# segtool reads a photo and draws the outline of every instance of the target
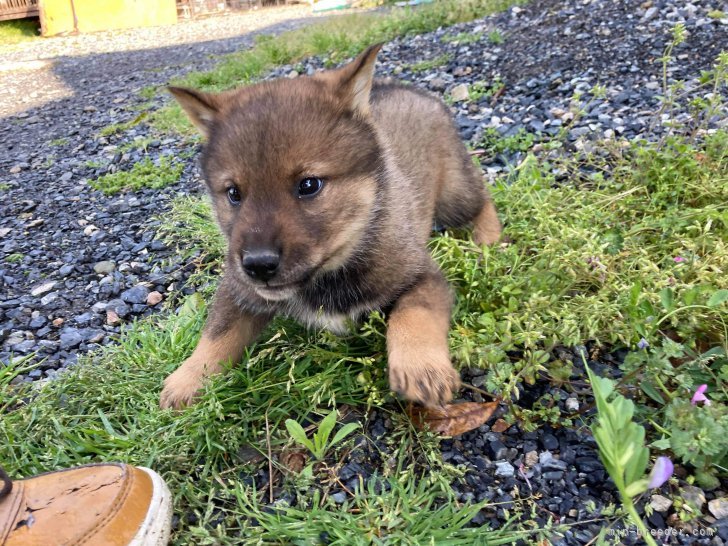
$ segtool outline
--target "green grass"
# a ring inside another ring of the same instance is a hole
[[[27,19],[22,19],[6,21],[0,21],[0,45],[10,45],[34,39],[38,37],[40,32],[39,20],[36,18],[29,18]]]
[[[212,295],[216,284],[210,282],[210,274],[219,274],[220,268],[226,249],[226,243],[214,220],[209,199],[205,197],[201,198],[197,197],[181,196],[172,201],[170,211],[159,218],[161,222],[156,236],[171,246],[178,246],[178,252],[185,260],[195,255],[196,270],[190,277],[189,282],[208,295]],[[180,245],[180,241],[188,241],[187,245]]]
[[[496,28],[488,33],[488,39],[491,44],[496,45],[500,45],[504,43],[504,39],[501,33]]]
[[[25,257],[24,254],[20,253],[13,253],[6,256],[5,255],[4,261],[8,262],[9,263],[20,263],[23,259]]]
[[[261,35],[252,49],[228,56],[211,71],[190,74],[172,83],[210,91],[219,91],[233,87],[252,83],[268,70],[277,65],[292,64],[312,55],[324,55],[328,65],[332,66],[358,53],[371,44],[388,41],[399,36],[428,32],[441,27],[472,20],[506,8],[520,0],[442,0],[413,9],[398,10],[388,14],[378,13],[354,14],[335,17],[299,30],[291,31],[275,36]],[[188,135],[195,132],[177,104],[171,104],[157,111],[150,121],[151,125],[161,132],[170,132]]]
[[[199,298],[189,298],[179,313],[138,322],[126,330],[117,346],[83,362],[48,385],[11,387],[12,369],[0,369],[0,410],[5,416],[0,425],[0,455],[7,471],[26,475],[50,468],[64,467],[100,459],[152,466],[163,475],[175,493],[175,511],[182,519],[174,544],[208,543],[225,544],[249,543],[288,543],[287,537],[303,536],[313,540],[325,529],[330,536],[364,537],[414,537],[412,544],[430,537],[492,537],[493,544],[510,543],[516,535],[507,530],[491,532],[461,528],[480,507],[461,505],[453,500],[445,471],[429,477],[414,473],[411,461],[433,455],[437,442],[430,434],[416,434],[398,414],[392,417],[401,421],[400,431],[391,441],[397,466],[379,477],[388,484],[389,492],[377,495],[369,483],[351,503],[361,511],[356,514],[341,510],[321,492],[311,497],[307,492],[311,483],[273,460],[284,487],[298,493],[300,501],[288,511],[283,507],[272,513],[265,507],[267,490],[257,491],[245,483],[252,455],[264,453],[268,440],[277,456],[289,441],[281,424],[291,415],[312,415],[320,409],[338,404],[365,405],[372,389],[357,378],[365,374],[374,373],[382,384],[382,374],[370,352],[376,346],[383,351],[383,340],[377,330],[366,329],[345,340],[325,333],[309,334],[296,325],[280,320],[266,332],[245,366],[237,368],[223,381],[214,383],[200,404],[178,415],[157,409],[160,381],[193,349],[203,322],[205,307]],[[332,469],[320,464],[315,470],[319,479],[333,482]],[[252,527],[251,518],[257,519],[260,526]],[[266,435],[266,419],[269,423],[270,437]]]
[[[151,158],[147,157],[137,163],[128,171],[119,171],[105,175],[88,183],[95,189],[100,190],[108,196],[123,191],[132,191],[144,188],[150,188],[157,189],[165,187],[178,181],[184,169],[184,164],[174,160],[169,156],[163,156],[155,163]]]
[[[143,88],[139,93],[141,97],[147,100],[151,100],[157,96],[159,92],[159,87],[154,85],[148,86]]]
[[[118,151],[124,153],[135,150],[135,149],[139,149],[146,153],[149,145],[154,139],[150,137],[136,137],[136,138],[123,144],[119,146]]]
[[[61,138],[55,139],[50,141],[49,144],[52,146],[62,146],[68,143],[68,138],[63,137]]]
[[[158,109],[151,113],[149,120],[149,124],[158,132],[164,134],[172,134],[189,138],[199,135],[199,133],[193,126],[186,115],[182,110],[177,103],[173,103]]]
[[[424,60],[409,66],[409,70],[416,73],[428,71],[438,67],[447,64],[451,60],[452,56],[449,54],[444,54],[430,60]]]
[[[17,367],[0,370],[0,458],[9,471],[23,475],[96,460],[120,460],[154,467],[168,480],[175,494],[175,511],[182,517],[174,543],[234,543],[242,535],[248,543],[287,543],[298,536],[314,542],[324,529],[332,537],[362,537],[394,544],[413,544],[427,536],[467,540],[477,534],[479,540],[506,543],[525,530],[514,523],[498,533],[461,527],[476,507],[456,503],[447,485],[457,472],[440,460],[435,437],[415,431],[400,411],[391,412],[395,433],[388,439],[393,466],[379,471],[391,490],[377,495],[366,486],[343,510],[326,497],[336,484],[330,467],[352,447],[348,438],[326,464],[315,466],[314,475],[321,488],[311,497],[311,479],[297,474],[281,463],[282,450],[292,442],[282,425],[286,418],[327,414],[335,406],[367,408],[392,400],[385,381],[384,317],[376,312],[357,330],[343,339],[324,332],[308,332],[291,321],[276,319],[246,358],[246,363],[211,384],[199,404],[177,415],[156,408],[163,378],[191,353],[205,318],[205,302],[197,296],[188,298],[179,311],[133,323],[121,334],[120,343],[88,358],[48,385],[9,385]],[[728,242],[728,135],[719,132],[698,149],[679,139],[660,147],[634,144],[627,155],[599,159],[613,176],[595,175],[578,183],[556,184],[554,171],[569,168],[578,182],[579,162],[569,159],[560,164],[531,157],[512,176],[511,184],[499,184],[492,193],[506,220],[507,245],[479,250],[464,233],[434,237],[430,248],[458,294],[450,343],[458,365],[487,368],[487,390],[515,397],[518,382],[531,382],[544,373],[549,351],[557,345],[577,345],[589,340],[631,347],[642,337],[658,347],[667,328],[691,347],[698,338],[717,347],[725,346],[724,308],[706,305],[717,289],[727,289]],[[182,250],[203,247],[208,261],[218,262],[225,249],[204,199],[187,198],[177,202],[162,233]],[[256,491],[243,479],[257,467],[267,468],[267,461],[252,463],[250,453],[265,454],[270,443],[279,486],[298,495],[293,507],[267,511],[267,489]],[[684,312],[663,310],[662,294],[669,286],[677,309],[690,297],[696,306]],[[725,403],[726,392],[710,388],[715,403]],[[703,365],[703,373],[720,373],[711,362]],[[545,537],[556,530],[540,530]]]
[[[515,134],[507,137],[502,137],[498,131],[494,128],[487,128],[484,132],[477,146],[484,148],[489,154],[500,153],[529,152],[537,140],[537,136],[529,132],[522,128]]]
[[[159,234],[188,258],[194,255],[198,271],[190,281],[201,293],[182,300],[176,294],[167,299],[168,312],[127,325],[116,344],[86,357],[52,382],[12,385],[12,378],[33,368],[28,358],[0,368],[0,458],[6,470],[18,476],[95,461],[119,460],[153,467],[169,482],[180,523],[173,536],[173,544],[316,544],[325,532],[331,544],[510,544],[519,536],[530,544],[564,531],[563,526],[534,530],[513,520],[501,530],[469,529],[465,525],[481,506],[456,501],[449,484],[463,472],[441,460],[438,437],[415,430],[389,391],[386,380],[385,320],[376,312],[347,337],[307,330],[286,319],[275,320],[237,368],[210,383],[198,405],[176,414],[157,409],[162,380],[191,352],[199,337],[225,248],[206,199],[185,197],[174,201],[171,212],[163,215]],[[530,413],[517,407],[518,386],[539,381],[568,382],[572,365],[555,359],[553,348],[587,343],[633,348],[644,337],[651,349],[633,353],[623,367],[628,379],[622,386],[637,402],[640,417],[669,432],[676,417],[663,408],[677,406],[699,384],[708,382],[713,411],[724,412],[728,400],[727,313],[719,292],[728,288],[728,134],[723,130],[698,143],[676,137],[654,145],[606,146],[598,156],[530,156],[498,182],[492,193],[505,222],[508,242],[494,248],[477,249],[464,230],[434,237],[429,247],[457,293],[450,343],[456,365],[485,368],[485,388],[514,402],[507,420],[521,419],[525,429],[547,422],[566,424],[565,417],[549,411],[548,400]],[[369,43],[405,32],[422,32],[496,6],[482,1],[440,2],[401,21],[375,15],[338,18],[314,30],[261,39],[253,50],[232,56],[212,73],[191,75],[186,84],[218,90],[257,79],[270,66],[329,51],[331,64],[351,55]],[[283,424],[286,419],[314,422],[334,408],[353,407],[352,419],[364,421],[369,408],[385,413],[392,423],[377,476],[339,506],[328,495],[338,486],[335,469],[365,438],[352,434],[312,468],[311,476],[290,469],[284,456],[294,445]],[[157,165],[148,158],[128,170],[103,177],[90,184],[108,193],[176,182],[184,165],[165,156]],[[168,107],[151,114],[149,122],[159,130],[191,132],[179,109]],[[292,506],[269,507],[267,483],[250,477],[273,466],[276,487],[296,496]],[[529,152],[534,141],[522,133],[506,140],[487,134],[483,145],[492,150]],[[514,515],[529,515],[529,498],[519,500]],[[680,450],[662,437],[662,449]]]
[[[142,112],[134,118],[126,122],[117,123],[111,124],[100,129],[99,131],[99,135],[108,137],[109,136],[124,132],[140,123],[148,116],[148,112]]]
[[[505,248],[487,252],[483,258],[464,251],[461,243],[447,237],[436,239],[433,249],[460,293],[458,311],[463,317],[452,340],[454,350],[466,364],[489,368],[488,389],[513,395],[516,381],[526,378],[532,380],[543,370],[537,352],[561,345],[572,346],[591,340],[632,348],[642,337],[656,344],[667,328],[691,344],[708,338],[720,346],[725,344],[724,322],[718,309],[698,308],[672,314],[661,302],[661,292],[668,287],[677,306],[705,304],[715,291],[728,288],[728,280],[723,273],[728,264],[728,224],[726,215],[728,199],[728,136],[723,132],[710,138],[704,151],[699,152],[682,141],[672,141],[663,148],[635,145],[630,159],[611,158],[618,166],[610,170],[603,159],[595,174],[580,185],[565,185],[556,183],[556,166],[578,181],[580,168],[568,161],[560,165],[542,164],[531,155],[520,165],[511,184],[495,187],[494,197],[507,220],[507,234],[513,242]],[[525,350],[525,358],[514,364],[505,356],[507,350]],[[611,176],[605,178],[600,171],[611,170]],[[686,260],[678,264],[673,259],[678,256]]]

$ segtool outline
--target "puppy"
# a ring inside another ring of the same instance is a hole
[[[169,89],[207,141],[201,163],[218,222],[228,242],[225,270],[201,338],[192,355],[165,380],[160,402],[161,408],[179,408],[192,403],[208,376],[221,372],[223,362],[238,362],[273,316],[283,313],[311,327],[324,327],[342,333],[349,318],[355,320],[375,309],[389,309],[387,343],[390,388],[406,398],[434,408],[449,402],[460,378],[451,363],[447,342],[451,310],[451,294],[445,278],[425,248],[434,223],[454,227],[472,223],[477,244],[492,244],[498,240],[501,229],[494,205],[453,124],[447,107],[438,99],[418,89],[386,81],[373,81],[373,69],[381,44],[369,48],[347,65],[309,77],[274,80],[214,95],[180,87]]]

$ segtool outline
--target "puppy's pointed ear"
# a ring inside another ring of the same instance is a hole
[[[379,43],[369,47],[351,62],[341,68],[330,73],[330,78],[338,88],[337,93],[345,104],[355,112],[364,117],[369,114],[369,107],[370,93],[373,81],[374,67],[377,55],[383,44]]]
[[[209,137],[209,133],[212,125],[219,110],[219,106],[216,95],[185,88],[169,86],[168,90],[174,97],[185,111],[192,122],[202,134],[205,138]]]

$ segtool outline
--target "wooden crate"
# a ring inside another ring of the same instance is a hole
[[[7,20],[38,16],[39,15],[38,0],[0,0],[0,20]]]

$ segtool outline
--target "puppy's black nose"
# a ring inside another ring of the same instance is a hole
[[[242,261],[243,268],[248,276],[256,280],[266,282],[273,278],[277,272],[280,260],[280,254],[271,249],[258,250],[243,252]]]

